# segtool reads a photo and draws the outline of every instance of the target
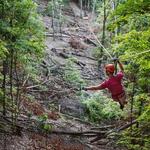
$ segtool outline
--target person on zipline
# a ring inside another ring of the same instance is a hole
[[[112,96],[112,99],[117,102],[119,102],[120,106],[120,109],[124,110],[123,109],[125,104],[127,104],[126,97],[126,95],[122,84],[122,80],[124,75],[124,70],[123,66],[118,59],[116,60],[119,65],[119,67],[121,71],[120,71],[115,75],[114,76],[115,68],[114,64],[109,64],[105,66],[106,75],[108,76],[108,79],[106,80],[102,83],[100,85],[88,87],[83,87],[83,90],[101,90],[107,88],[110,92]]]

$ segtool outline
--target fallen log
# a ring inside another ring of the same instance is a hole
[[[70,36],[82,38],[84,37],[81,35],[76,34],[68,33],[64,31],[61,32],[65,35],[68,35],[68,37],[72,37]]]
[[[106,139],[107,136],[107,138],[114,133],[118,133],[119,132],[128,128],[137,123],[137,120],[133,120],[135,121],[132,121],[132,123],[129,123],[125,125],[120,127],[121,128],[110,130],[112,131],[106,131],[108,132],[104,135]],[[97,137],[89,142],[93,143],[96,142],[103,138],[104,137],[98,136]],[[114,135],[115,135],[116,134],[114,134]]]
[[[107,136],[103,137],[105,136],[101,137],[103,136],[97,136],[97,137],[90,141],[90,143],[93,143],[99,141],[101,139],[106,137]]]
[[[68,134],[66,135],[80,136],[88,136],[86,137],[90,136],[94,136],[95,134],[95,136],[100,135],[102,136],[106,134],[106,132],[104,131],[83,131],[79,132],[77,131],[63,131],[57,130],[53,130],[49,133],[54,134],[58,134],[56,135],[61,134],[65,135]]]
[[[87,125],[89,125],[93,126],[95,125],[91,123],[82,119],[75,117],[69,114],[60,113],[61,116],[62,114],[62,116],[73,120],[78,121]]]
[[[73,52],[70,54],[74,55],[87,58],[95,61],[97,60],[93,57],[87,56]]]
[[[133,120],[131,124],[131,122],[127,124],[126,124],[118,129],[117,128],[117,132],[119,132],[126,129],[130,127],[138,122],[137,120]]]
[[[94,57],[87,56],[80,53],[74,52],[69,53],[71,52],[67,53],[66,53],[66,49],[62,48],[53,48],[50,50],[56,53],[58,53],[58,51],[62,51],[63,53],[64,54],[68,54],[69,56],[69,54],[81,57],[87,58],[92,60],[97,61]]]
[[[57,37],[70,38],[70,36],[65,35],[61,34],[60,35],[56,35],[54,36]],[[54,35],[51,33],[46,33],[45,35],[48,37],[53,37]]]
[[[91,130],[98,130],[109,129],[115,127],[114,125],[105,125],[107,126],[96,127],[92,127]]]
[[[34,120],[34,124],[30,122],[28,123],[30,124],[26,124],[25,121],[25,119],[23,123],[21,123],[21,124],[17,121],[15,125],[7,118],[7,119],[3,117],[3,122],[4,120],[6,124],[7,122],[7,125],[15,127],[20,130],[19,133],[21,133],[21,130],[26,130],[32,132],[37,132],[35,133],[46,135],[48,137],[49,137],[53,134],[60,135],[67,135],[74,136],[91,137],[96,137],[89,142],[93,143],[96,142],[104,138],[108,138],[111,134],[116,133],[128,128],[134,124],[138,123],[137,122],[137,120],[135,120],[131,123],[129,123],[117,129],[117,130],[115,129],[111,131],[108,131],[104,130],[106,131],[93,130],[77,131],[68,131],[67,129],[67,132],[65,127],[64,130],[53,129],[53,128],[49,131],[45,131],[38,126],[38,122],[39,123],[36,119],[32,119],[33,122]],[[106,126],[106,128],[108,127],[112,127],[110,126]],[[14,128],[9,128],[10,130]],[[51,125],[51,123],[48,124]],[[101,126],[100,129],[102,128]],[[12,133],[14,132],[9,132]]]
[[[74,64],[75,63],[80,66],[83,67],[86,65],[86,64],[78,60],[74,60]],[[61,52],[57,54],[61,55],[60,56],[66,59],[70,58],[69,57],[69,56]]]
[[[84,131],[69,131],[59,130],[53,129],[49,131],[46,131],[46,134],[50,135],[52,134],[63,135],[78,136],[92,137],[97,136],[102,136],[106,134],[106,132],[104,131],[94,131],[90,130]],[[32,122],[34,121],[34,125],[33,123],[31,124],[30,125],[31,122],[28,123],[30,124],[26,124],[25,123],[25,119],[24,121],[23,119],[24,123],[22,123],[21,125],[18,121],[14,124],[8,119],[10,118],[5,119],[7,118],[3,119],[3,122],[10,126],[19,128],[20,132],[22,130],[26,130],[34,132],[43,133],[43,130],[37,126],[39,123],[36,119],[32,119]],[[24,124],[26,125],[24,127]],[[12,129],[11,127],[10,129]]]

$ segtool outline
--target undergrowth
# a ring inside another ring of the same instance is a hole
[[[102,92],[97,92],[88,97],[82,96],[81,100],[84,105],[85,105],[86,109],[86,116],[88,119],[89,120],[93,122],[98,123],[102,121],[109,120],[107,121],[112,120],[116,120],[120,119],[125,116],[125,111],[120,110],[119,105],[111,99],[105,96],[104,95]]]

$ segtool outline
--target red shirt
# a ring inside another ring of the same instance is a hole
[[[118,97],[117,96],[125,91],[124,90],[124,89],[122,85],[121,81],[124,75],[123,72],[119,71],[121,72],[119,72],[114,76],[103,82],[100,86],[101,89],[105,89],[105,88],[109,89],[109,90],[111,93],[113,99],[117,99]]]

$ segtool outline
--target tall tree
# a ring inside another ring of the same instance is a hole
[[[41,57],[43,53],[44,43],[43,45],[44,37],[44,29],[41,22],[36,10],[36,4],[31,0],[26,0],[22,1],[16,0],[8,0],[6,1],[1,1],[0,6],[1,17],[0,22],[0,32],[1,30],[0,39],[0,46],[2,51],[0,53],[1,62],[0,65],[3,69],[1,77],[2,82],[1,83],[0,95],[3,102],[3,114],[6,115],[6,107],[10,106],[13,111],[12,112],[12,120],[14,117],[14,112],[17,112],[16,104],[18,104],[19,103],[15,101],[20,99],[18,97],[19,95],[18,90],[23,81],[21,80],[22,78],[23,73],[27,66],[29,67],[33,61],[36,61],[37,57]],[[11,106],[10,103],[10,99],[11,101]],[[9,92],[8,90],[9,87]]]
[[[106,25],[106,21],[107,17],[106,14],[106,0],[103,0],[103,28],[102,41],[102,45],[105,45],[105,39]]]

